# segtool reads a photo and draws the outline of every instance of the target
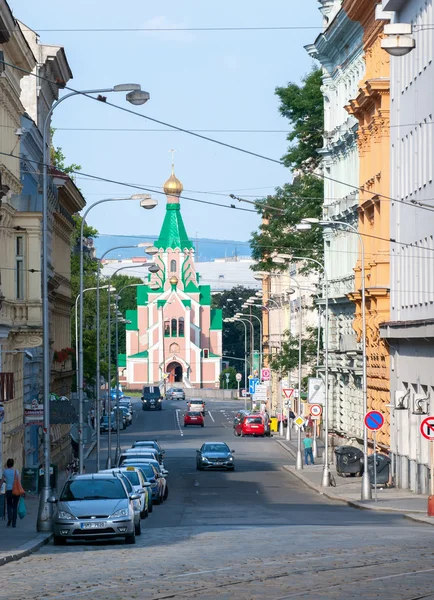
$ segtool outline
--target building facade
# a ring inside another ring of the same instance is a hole
[[[222,310],[211,308],[211,289],[209,285],[202,285],[194,261],[194,245],[189,239],[181,216],[180,198],[183,188],[181,183],[175,176],[172,167],[172,175],[163,186],[167,197],[166,212],[159,238],[154,245],[159,249],[153,260],[160,268],[159,272],[150,274],[147,285],[137,287],[137,309],[126,313],[126,319],[132,323],[127,324],[126,357],[119,357],[126,362],[125,374],[127,388],[140,389],[144,384],[159,385],[166,379],[169,383],[189,387],[215,387],[220,375],[222,350]]]
[[[416,48],[405,56],[391,57],[391,168],[394,175],[391,180],[390,237],[401,242],[391,246],[391,302],[390,317],[381,327],[381,336],[391,350],[391,449],[394,459],[396,485],[421,493],[428,493],[429,442],[422,437],[419,430],[421,421],[432,412],[434,397],[434,372],[432,367],[434,359],[434,213],[431,207],[434,194],[433,175],[434,163],[433,159],[434,71],[433,61],[434,39],[432,28],[434,13],[432,0],[384,0],[383,9],[393,12],[393,23],[412,23]]]
[[[363,46],[363,29],[359,22],[351,20],[342,7],[342,0],[319,0],[324,29],[312,45],[305,47],[309,54],[321,63],[323,72],[324,120],[324,144],[320,152],[322,159],[321,166],[326,177],[324,181],[324,217],[343,223],[325,232],[324,257],[329,286],[329,382],[330,386],[329,426],[335,445],[340,445],[347,438],[363,439],[362,354],[362,346],[353,327],[355,306],[348,296],[355,288],[355,270],[358,253],[358,238],[345,224],[357,227],[359,196],[359,153],[357,144],[358,122],[344,107],[357,95],[360,81],[365,73]],[[324,298],[319,303],[320,310],[324,311]]]
[[[379,410],[384,416],[386,425],[377,433],[377,441],[380,448],[387,452],[390,447],[390,372],[389,347],[380,336],[380,323],[389,320],[390,312],[390,81],[390,66],[389,55],[380,47],[384,24],[388,22],[388,15],[381,13],[381,4],[374,0],[344,0],[342,8],[351,20],[360,23],[363,29],[363,48],[365,60],[365,73],[359,84],[358,92],[349,102],[345,109],[358,120],[359,174],[358,231],[362,240],[365,254],[366,324],[367,383],[368,409]],[[355,306],[355,317],[353,326],[360,342],[362,335],[362,256],[359,244],[359,256],[355,269],[355,288],[349,296]]]

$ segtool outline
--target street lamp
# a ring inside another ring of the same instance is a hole
[[[362,388],[364,417],[368,411],[367,388],[367,361],[366,338],[366,305],[365,282],[365,251],[363,238],[356,227],[351,224],[344,221],[324,220],[313,218],[304,218],[301,223],[305,231],[307,226],[318,225],[322,227],[332,227],[339,226],[348,228],[357,235],[361,249],[361,264],[362,304],[361,308],[362,312],[362,349],[363,365]],[[364,468],[362,478],[361,500],[372,499],[371,485],[368,470],[368,446],[367,429],[363,423]],[[300,229],[299,225],[296,229]]]
[[[247,349],[248,348],[247,343],[247,327],[246,323],[247,321],[239,317],[235,317],[235,318],[228,319],[229,322],[235,322],[237,321],[242,323],[244,327],[245,339],[245,348],[244,371],[244,383],[246,390],[246,394],[247,394],[248,383],[247,370],[247,358],[248,354]],[[245,395],[244,400],[245,398],[245,410],[247,407],[247,395]]]
[[[79,472],[82,473],[84,460],[83,453],[83,440],[82,436],[83,414],[83,361],[84,357],[83,344],[83,297],[82,293],[83,285],[83,247],[84,227],[87,214],[98,205],[110,202],[139,201],[141,206],[146,209],[151,209],[157,206],[157,201],[147,194],[136,194],[129,197],[123,198],[108,198],[99,200],[89,207],[82,216],[80,232],[80,284],[79,337],[79,422]],[[97,311],[99,317],[99,292],[97,289]],[[110,411],[109,413],[109,436],[110,434]]]
[[[137,84],[121,84],[110,88],[76,91],[72,91],[56,101],[47,112],[43,126],[43,159],[42,182],[43,191],[42,200],[42,294],[43,358],[43,397],[44,413],[43,430],[44,476],[43,487],[40,494],[37,523],[37,530],[40,532],[52,530],[52,522],[53,506],[47,501],[51,494],[50,469],[51,461],[50,422],[50,355],[49,330],[48,257],[48,165],[50,148],[48,143],[49,137],[49,127],[53,111],[60,103],[69,98],[78,95],[84,95],[114,92],[134,92],[133,96],[127,93],[126,100],[136,105],[145,103],[149,98],[149,94],[141,90],[141,86]]]

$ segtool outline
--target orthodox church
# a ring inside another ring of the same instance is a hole
[[[130,389],[139,389],[145,384],[158,385],[166,378],[167,383],[187,387],[215,387],[220,375],[222,354],[222,310],[211,308],[211,286],[200,284],[200,276],[196,271],[193,243],[189,240],[181,214],[180,197],[183,190],[182,184],[175,175],[172,164],[172,173],[163,188],[167,198],[166,211],[159,238],[154,244],[158,251],[153,260],[160,268],[159,272],[149,274],[147,284],[137,287],[137,309],[127,311],[126,320],[132,322],[126,325],[126,355],[120,356],[120,364],[124,363],[125,385]]]

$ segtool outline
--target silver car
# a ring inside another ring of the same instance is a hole
[[[55,545],[64,545],[68,539],[88,539],[124,537],[127,544],[134,544],[136,540],[135,533],[135,512],[134,501],[140,500],[140,494],[128,493],[124,478],[116,474],[105,474],[100,473],[76,475],[69,478],[64,485],[59,498],[51,497],[47,500],[57,506],[53,520],[53,540]]]
[[[185,393],[184,389],[180,388],[170,388],[166,393],[166,399],[169,400],[185,400]]]

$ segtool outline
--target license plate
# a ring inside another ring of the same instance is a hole
[[[190,417],[191,422],[192,421],[196,421],[197,419],[197,417]]]
[[[256,425],[253,425],[250,427],[254,428],[258,428],[260,426]]]
[[[106,522],[88,522],[84,523],[81,523],[81,529],[101,529],[106,528]]]

